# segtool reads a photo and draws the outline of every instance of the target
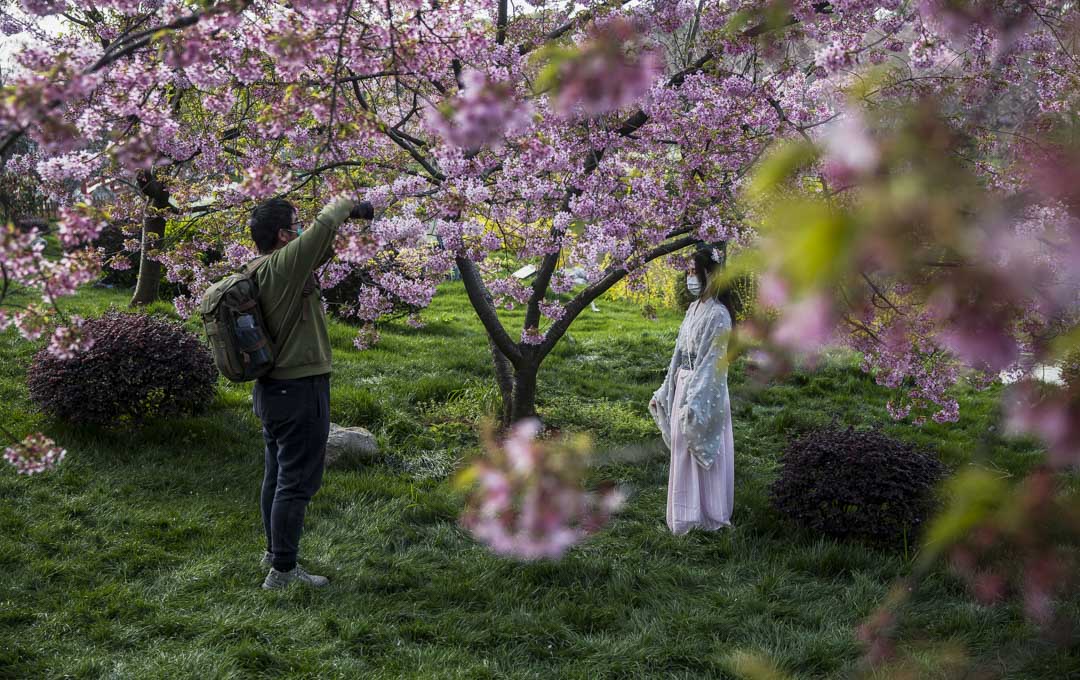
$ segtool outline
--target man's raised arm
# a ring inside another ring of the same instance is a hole
[[[283,267],[290,271],[294,280],[303,283],[314,269],[325,260],[332,247],[338,229],[346,219],[372,219],[374,210],[369,202],[358,202],[349,198],[338,198],[325,206],[316,217],[312,226],[272,255],[274,268]]]

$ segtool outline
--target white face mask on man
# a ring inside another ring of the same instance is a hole
[[[700,296],[702,288],[697,276],[693,274],[688,274],[686,281],[687,288],[691,295],[695,297]]]

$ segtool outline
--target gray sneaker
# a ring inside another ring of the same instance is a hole
[[[310,574],[298,564],[294,569],[284,572],[271,568],[261,587],[268,590],[286,588],[292,581],[297,581],[313,587],[322,587],[328,585],[329,581],[326,577]]]
[[[268,568],[272,566],[272,552],[265,552],[260,564],[263,567]]]

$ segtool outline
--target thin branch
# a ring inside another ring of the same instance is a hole
[[[501,45],[505,43],[508,18],[508,0],[499,0],[497,15],[497,23],[496,44]]]
[[[447,178],[426,158],[400,133],[376,117],[359,87],[358,82],[353,82],[354,93],[362,109],[370,113],[378,129],[385,134],[396,144],[403,149],[426,170],[435,181],[442,182]]]
[[[338,39],[333,76],[334,82],[331,93],[330,111],[327,129],[327,148],[335,149],[334,129],[338,99],[338,84],[337,80],[342,66],[345,36],[350,16],[355,0],[350,0],[343,16],[342,24]]]
[[[540,359],[547,355],[564,334],[571,324],[584,308],[626,276],[629,271],[625,266],[610,268],[605,276],[587,287],[566,305],[563,316],[549,328],[543,342],[539,347],[539,355]],[[685,236],[658,246],[643,256],[640,261],[642,265],[692,245],[699,240],[694,236]],[[674,236],[680,233],[686,233],[686,228],[670,235]]]
[[[93,73],[147,45],[162,31],[170,31],[181,30],[196,24],[205,16],[217,14],[223,11],[234,8],[237,13],[244,11],[252,0],[233,0],[217,4],[205,10],[198,11],[178,18],[169,23],[142,31],[131,36],[117,49],[117,42],[100,57],[98,61],[88,68],[84,73]]]
[[[94,29],[94,24],[88,20],[78,18],[73,14],[69,12],[62,12],[61,16],[76,24],[88,29]]]
[[[776,112],[781,122],[785,123],[795,130],[808,144],[812,145],[815,143],[802,127],[796,124],[789,118],[778,100],[772,97],[766,97],[767,101]],[[822,188],[826,195],[830,194],[829,184],[827,178],[822,174],[818,174],[818,181],[822,184]]]
[[[809,136],[801,127],[790,120],[782,108],[780,102],[776,99],[772,97],[766,97],[767,101],[776,112],[780,121],[787,124],[799,134],[808,143],[813,144],[813,140]]]
[[[522,353],[517,345],[508,334],[502,325],[495,309],[490,300],[490,296],[475,264],[470,260],[460,256],[456,258],[456,263],[461,274],[469,298],[480,320],[492,341],[516,368],[520,365],[523,359]]]
[[[399,71],[380,71],[375,73],[356,75],[337,79],[337,83],[342,84],[365,81],[385,77],[408,75],[412,75],[411,73]]]
[[[778,25],[766,21],[751,27],[742,32],[742,37],[753,38],[775,30],[786,28],[789,26],[799,23],[799,19],[793,15],[789,15],[784,22]],[[825,1],[821,2],[814,2],[813,7],[815,13],[824,14],[833,14],[833,8],[831,2]]]
[[[380,120],[377,124],[380,130],[390,138],[396,144],[403,149],[427,171],[432,178],[440,182],[444,181],[446,177],[443,173],[436,169],[432,163],[426,158],[407,140],[399,133]]]
[[[0,290],[0,303],[1,305],[6,298],[9,290],[10,279],[6,265],[0,261],[0,275],[2,275],[3,284]]]
[[[905,316],[904,312],[899,309],[880,289],[865,272],[859,272],[864,280],[872,289],[876,297],[880,298],[886,305],[898,314]]]
[[[685,59],[686,63],[689,63],[693,50],[694,43],[696,39],[699,28],[701,15],[704,7],[705,0],[699,0],[687,40]]]
[[[876,342],[883,345],[883,342],[875,332],[863,323],[850,317],[845,316],[843,320],[857,330],[859,330],[865,333]]]

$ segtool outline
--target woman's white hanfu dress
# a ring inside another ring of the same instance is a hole
[[[691,304],[680,328],[676,346],[665,380],[650,402],[650,410],[671,452],[667,506],[667,524],[673,533],[682,534],[695,527],[711,531],[729,525],[733,507],[734,481],[733,436],[728,395],[726,353],[732,322],[726,306],[712,298]]]

